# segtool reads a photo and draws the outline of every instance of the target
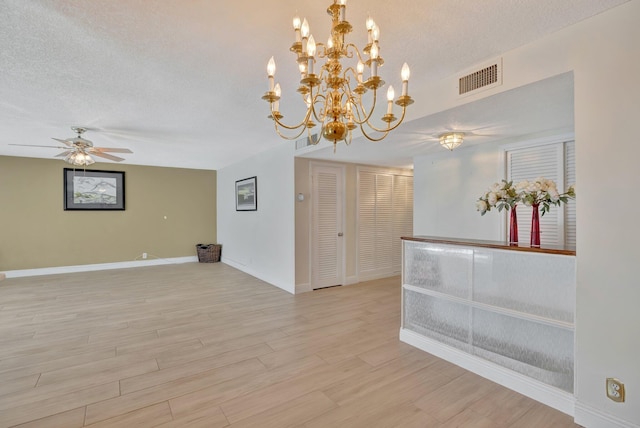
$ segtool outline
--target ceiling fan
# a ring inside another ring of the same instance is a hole
[[[78,134],[73,138],[64,139],[52,138],[60,142],[65,146],[24,145],[26,144],[11,144],[9,145],[35,147],[56,148],[65,150],[55,157],[64,157],[65,161],[73,165],[80,166],[87,166],[96,162],[91,156],[95,156],[119,162],[125,159],[108,153],[134,153],[130,150],[125,148],[115,148],[95,147],[91,141],[82,137],[82,134],[88,130],[82,127],[72,127],[71,129]]]

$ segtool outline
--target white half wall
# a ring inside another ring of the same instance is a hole
[[[606,12],[559,31],[528,45],[503,54],[504,73],[502,86],[463,100],[455,99],[450,90],[451,82],[436,82],[419,92],[429,94],[429,102],[422,107],[423,114],[439,112],[461,104],[567,72],[574,74],[576,163],[577,177],[577,261],[576,358],[576,423],[588,427],[640,427],[640,290],[637,265],[640,228],[636,227],[637,213],[634,195],[640,184],[640,176],[637,172],[640,147],[635,136],[640,115],[640,56],[637,43],[640,38],[640,1],[630,1]],[[415,160],[414,171],[415,180],[414,233],[445,236],[495,239],[500,236],[499,216],[491,212],[482,218],[471,204],[487,186],[504,177],[498,173],[499,148],[488,146],[484,149],[455,151],[449,158],[419,158]],[[615,403],[605,396],[606,377],[616,377],[626,384],[626,403]]]
[[[221,261],[291,293],[295,293],[295,263],[294,164],[293,143],[283,141],[282,146],[260,154],[233,165],[217,171],[217,217],[218,241],[222,246],[222,257]],[[235,211],[235,181],[257,176],[257,211]]]

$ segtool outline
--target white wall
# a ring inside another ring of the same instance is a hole
[[[414,235],[421,235],[474,239],[497,240],[502,238],[502,215],[490,212],[482,216],[475,210],[475,203],[479,196],[484,193],[489,185],[496,181],[504,169],[502,153],[497,149],[497,145],[493,143],[457,150],[453,152],[444,151],[440,154],[429,156],[422,156],[414,159]]]
[[[580,403],[616,415],[625,420],[640,425],[640,304],[640,285],[638,279],[638,244],[640,240],[640,228],[631,226],[637,221],[637,205],[633,197],[640,184],[638,169],[640,146],[634,136],[640,116],[640,50],[637,45],[640,38],[640,1],[631,2],[583,26],[590,30],[581,34],[575,50],[578,55],[575,76],[575,114],[577,189],[582,196],[576,200],[578,240],[577,349],[577,396]],[[604,383],[607,376],[614,376],[625,382],[629,393],[625,404],[617,404],[604,398]]]
[[[640,188],[640,176],[637,172],[640,149],[637,136],[637,123],[640,116],[640,52],[637,43],[640,38],[640,0],[630,2],[503,55],[504,73],[503,86],[464,100],[457,100],[449,93],[450,82],[437,82],[427,89],[430,103],[422,107],[422,113],[435,112],[566,72],[574,72],[576,161],[577,175],[577,228],[576,401],[576,422],[587,427],[640,426],[640,288],[637,261],[640,228],[636,227],[637,217],[635,190]],[[418,158],[414,167],[416,184],[414,216],[415,234],[462,236],[473,238],[496,238],[500,229],[498,216],[480,217],[473,206],[469,206],[469,196],[477,197],[487,185],[502,178],[497,171],[498,147],[487,147],[485,151],[459,151],[451,158]],[[627,402],[615,403],[605,396],[605,377],[619,377],[627,386]]]
[[[294,167],[293,144],[283,142],[282,146],[223,169],[217,172],[217,220],[218,242],[222,244],[222,261],[243,271],[291,293],[295,293],[295,266],[294,253],[295,247],[294,224]],[[253,176],[257,176],[257,211],[236,212],[235,207],[235,181]]]

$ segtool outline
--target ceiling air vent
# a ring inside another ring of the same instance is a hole
[[[313,135],[298,139],[295,144],[295,150],[299,150],[312,145],[311,139],[312,137],[313,141],[317,141],[318,137],[318,134],[313,134]]]
[[[470,73],[463,76],[458,79],[458,95],[466,95],[481,89],[488,89],[492,87],[500,85],[502,82],[502,61],[500,59]]]

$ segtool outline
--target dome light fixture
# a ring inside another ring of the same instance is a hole
[[[439,140],[441,145],[445,148],[451,151],[460,146],[463,142],[464,136],[465,134],[461,132],[447,132],[449,133],[444,133],[439,136]]]

